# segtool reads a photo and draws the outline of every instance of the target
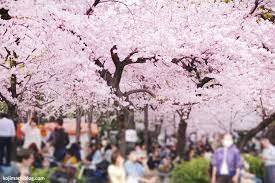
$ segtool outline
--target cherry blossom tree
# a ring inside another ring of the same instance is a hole
[[[180,119],[178,140],[184,135],[188,126],[195,122],[202,123],[201,116],[206,119],[203,123],[216,120],[229,131],[230,125],[228,110],[233,108],[239,115],[233,118],[239,129],[241,124],[247,128],[260,124],[249,133],[250,137],[270,124],[274,117],[274,54],[275,49],[274,38],[275,29],[269,8],[273,6],[272,1],[231,1],[227,2],[199,1],[190,0],[186,1],[151,0],[99,1],[82,1],[72,2],[68,0],[62,1],[3,1],[4,9],[1,9],[1,47],[0,54],[2,59],[1,66],[1,82],[5,83],[0,89],[0,98],[10,104],[16,104],[22,108],[36,104],[36,106],[68,107],[76,110],[75,106],[80,104],[87,107],[92,103],[104,103],[108,100],[112,100],[119,111],[121,141],[123,141],[125,128],[133,128],[132,115],[135,108],[149,106],[157,109],[157,116],[170,116],[178,113]],[[250,111],[255,118],[249,120],[242,116]],[[237,123],[243,119],[246,123]],[[7,61],[14,63],[9,66]],[[265,16],[266,10],[269,15]]]

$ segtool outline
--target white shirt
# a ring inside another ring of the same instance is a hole
[[[224,153],[223,160],[220,172],[222,176],[223,175],[228,175],[229,173],[227,161],[227,150],[228,149],[224,148]]]
[[[275,164],[275,146],[271,145],[268,146],[270,147],[265,148],[263,151],[263,157],[266,158],[265,163],[266,166],[274,166]]]
[[[23,125],[22,130],[25,135],[24,145],[23,146],[24,148],[28,148],[32,143],[35,143],[38,148],[40,149],[42,141],[42,136],[41,138],[40,130],[36,127],[32,128],[29,124],[30,123],[27,123]]]
[[[125,183],[126,181],[126,175],[125,171],[123,167],[118,167],[114,165],[111,164],[108,168],[108,172],[109,178],[111,183]]]
[[[4,118],[0,119],[0,137],[15,137],[16,134],[14,122],[11,120],[7,118]]]

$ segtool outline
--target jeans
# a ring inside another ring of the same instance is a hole
[[[270,165],[272,166],[265,166],[265,172],[264,179],[264,183],[274,183],[275,179],[275,165]]]
[[[10,165],[12,149],[12,137],[0,137],[0,165]]]
[[[54,154],[55,159],[58,161],[63,161],[64,158],[66,154],[66,149],[64,148],[65,149],[61,148],[59,149],[55,149]]]

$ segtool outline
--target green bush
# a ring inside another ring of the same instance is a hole
[[[262,178],[264,173],[263,170],[264,172],[263,168],[264,164],[260,157],[249,155],[251,154],[247,154],[243,155],[244,160],[249,164],[249,172],[254,174],[258,177]]]
[[[31,177],[43,177],[46,179],[42,180],[37,180],[31,181],[34,183],[50,183],[50,182],[49,178],[51,174],[56,170],[52,168],[53,169],[48,168],[38,169],[33,168],[35,169],[32,169],[31,173]]]
[[[206,160],[203,158],[196,158],[189,161],[188,162],[184,161],[184,162],[180,164],[175,166],[175,168],[172,172],[172,183],[209,183],[210,180],[209,177],[208,173],[210,162]]]
[[[31,182],[36,183],[50,183],[50,180],[49,179],[52,174],[56,171],[60,169],[58,168],[47,168],[39,169],[33,168],[31,172],[31,177],[43,177],[46,179],[44,180],[35,180]],[[81,166],[79,165],[78,164],[77,169],[76,175],[77,181],[79,183],[83,183],[85,179],[83,178],[84,177],[80,178],[78,176],[80,172]]]

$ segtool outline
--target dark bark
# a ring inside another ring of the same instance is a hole
[[[148,106],[147,104],[144,108],[144,127],[145,125],[144,134],[144,142],[147,152],[149,149],[149,135],[148,128],[149,124],[148,115]]]
[[[127,124],[126,128],[129,129],[135,129],[134,113],[134,110],[126,108],[125,112],[126,114],[125,115],[127,118]]]
[[[275,120],[270,126],[267,132],[267,134],[266,134],[272,144],[275,145]]]
[[[186,140],[186,134],[187,124],[185,120],[183,119],[181,119],[178,127],[177,138],[177,153],[181,159],[182,158],[184,157],[184,153]]]
[[[252,8],[249,13],[250,15],[254,13],[256,11],[260,4],[261,3],[264,1],[260,0],[255,0],[254,2],[254,6]]]
[[[9,10],[7,9],[1,8],[0,11],[0,18],[4,20],[10,20],[12,18],[9,14]]]
[[[81,119],[82,115],[81,110],[82,109],[78,108],[76,110],[76,142],[80,142],[81,130]]]
[[[271,115],[267,118],[266,118],[254,128],[250,130],[243,136],[242,136],[237,145],[238,145],[239,149],[241,149],[242,150],[250,140],[254,137],[260,132],[270,125],[275,119],[275,113],[274,113]]]
[[[117,48],[115,44],[110,50],[111,57],[112,61],[115,66],[115,71],[113,75],[109,70],[108,70],[104,68],[104,63],[103,63],[99,60],[95,60],[95,64],[99,66],[102,69],[99,72],[100,76],[105,80],[108,86],[111,86],[116,96],[120,98],[125,97],[127,101],[131,103],[129,100],[129,95],[136,93],[140,93],[140,92],[152,94],[153,93],[148,90],[144,89],[140,89],[132,90],[128,92],[122,92],[120,89],[120,84],[122,76],[124,69],[127,65],[139,63],[144,63],[147,61],[152,59],[157,60],[155,56],[146,58],[141,57],[134,61],[130,58],[135,54],[139,52],[136,49],[131,52],[125,59],[121,60],[118,55],[117,52]],[[126,151],[125,130],[128,129],[133,129],[135,128],[134,117],[134,110],[131,110],[127,107],[122,110],[118,112],[117,119],[119,126],[120,131],[119,136],[119,143],[120,149],[124,154]]]
[[[119,146],[120,150],[124,155],[126,154],[127,144],[125,137],[125,131],[128,129],[135,129],[134,115],[134,111],[132,110],[127,109],[129,108],[125,108],[122,110],[118,111],[117,117],[117,121],[119,126]]]
[[[88,121],[87,119],[88,125],[88,138],[91,139],[91,125],[93,121],[93,113],[94,107],[90,107],[89,111],[88,112]]]
[[[125,121],[126,117],[125,119],[125,113],[122,112],[124,111],[119,111],[117,115],[117,121],[119,125],[119,148],[122,154],[125,155],[126,153],[126,147],[125,132],[125,123],[126,125]]]

